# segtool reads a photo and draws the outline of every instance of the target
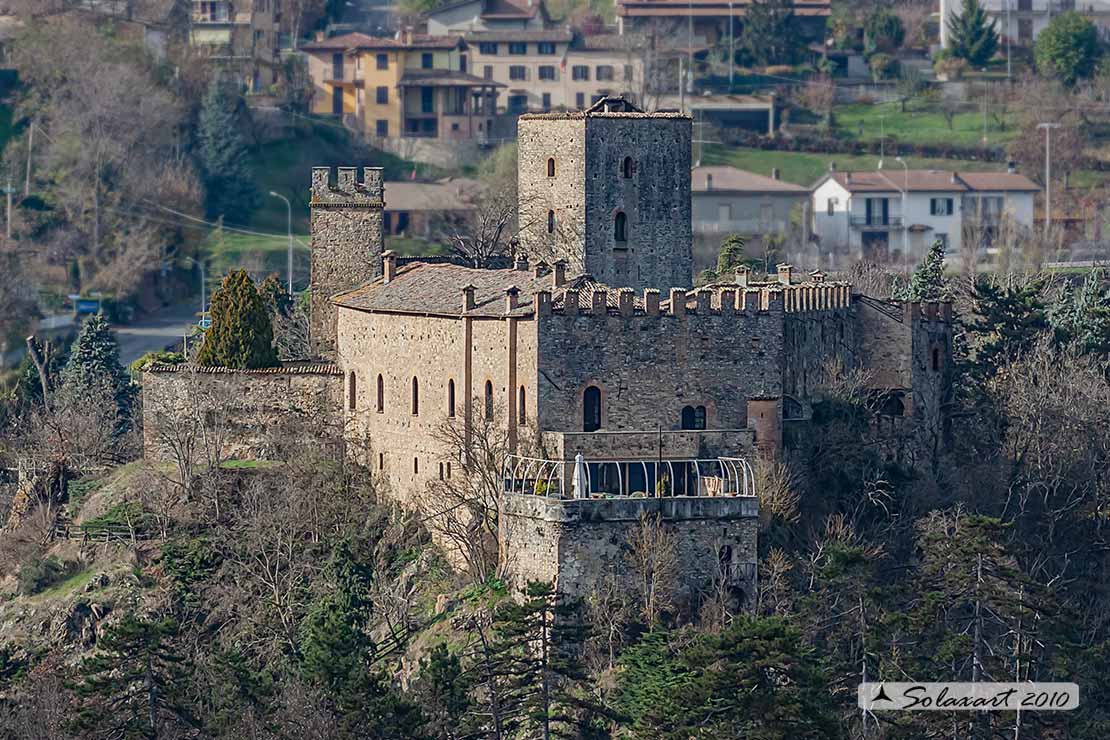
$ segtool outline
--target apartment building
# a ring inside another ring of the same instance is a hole
[[[1028,228],[1033,226],[1034,200],[1039,187],[1027,177],[1015,172],[964,172],[902,169],[855,172],[831,171],[814,186],[812,198],[813,230],[824,249],[877,261],[907,262],[918,259],[933,241],[941,240],[953,254],[962,250],[965,228],[979,227],[986,242],[1005,217],[1015,225]]]
[[[553,23],[543,3],[538,0],[516,4],[507,0],[471,0],[447,5],[428,14],[426,24],[429,32],[462,36],[470,47],[475,74],[505,86],[505,96],[500,100],[499,112],[512,116],[528,112],[586,108],[604,97],[621,96],[643,104],[644,70],[642,45],[616,35],[588,36],[576,34],[567,26]]]
[[[234,71],[249,89],[258,93],[278,81],[280,66],[280,0],[192,0],[190,41],[194,46],[205,50],[211,59]]]
[[[995,27],[1001,35],[1022,46],[1029,46],[1054,17],[1064,12],[1075,11],[1089,18],[1104,32],[1110,28],[1110,1],[1106,0],[1009,0],[981,0],[981,5],[995,23]],[[941,13],[943,20],[940,24],[941,42],[943,46],[948,47],[948,19],[962,12],[962,0],[941,0]]]
[[[303,46],[314,87],[312,112],[341,118],[347,126],[369,138],[377,145],[398,153],[404,144],[413,140],[483,143],[490,135],[499,83],[472,75],[467,43],[459,36],[433,36],[403,32],[392,38],[374,37],[353,33],[321,40]],[[449,154],[446,148],[433,155],[427,147],[408,146],[403,154],[430,162]]]

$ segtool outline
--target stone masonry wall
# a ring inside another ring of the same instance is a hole
[[[586,273],[585,242],[585,201],[586,197],[585,122],[583,118],[558,120],[534,119],[524,116],[518,121],[518,216],[520,249],[534,261],[544,260],[551,264],[560,259],[566,261],[569,275]],[[555,159],[555,175],[548,177],[548,158]],[[554,230],[548,231],[548,211],[554,211]]]
[[[501,515],[501,553],[509,582],[520,589],[530,580],[554,581],[557,591],[573,598],[587,596],[591,588],[609,576],[629,585],[637,574],[630,560],[630,539],[640,526],[641,513],[651,517],[659,516],[665,530],[674,540],[677,565],[676,597],[680,604],[692,608],[708,594],[715,579],[727,576],[739,606],[752,607],[756,591],[758,500],[753,497],[643,498],[592,500],[560,500],[536,496],[507,494],[503,497]]]
[[[144,455],[150,461],[169,459],[169,444],[191,426],[203,423],[211,429],[219,428],[226,439],[225,456],[229,458],[266,459],[273,442],[271,435],[280,430],[290,430],[307,436],[317,429],[333,435],[339,422],[342,381],[335,365],[313,365],[262,370],[236,370],[179,365],[151,367],[142,374]]]
[[[312,173],[311,202],[311,296],[310,329],[313,353],[318,357],[334,361],[336,349],[337,311],[330,298],[337,293],[357,287],[380,276],[383,245],[382,219],[384,200],[381,168],[364,167],[362,182],[356,180],[356,167],[339,167],[336,183],[331,182],[331,168],[315,167]]]
[[[688,117],[620,115],[590,115],[586,120],[586,270],[596,278],[609,285],[666,290],[675,287],[686,288],[692,284],[691,155],[691,121]],[[623,212],[627,219],[627,242],[615,242],[614,221],[617,212]],[[632,177],[626,178],[622,171],[625,158],[632,158]]]
[[[682,408],[705,405],[708,429],[744,429],[747,425],[747,399],[757,397],[779,397],[782,392],[783,333],[784,317],[780,293],[770,293],[777,298],[768,309],[721,310],[719,296],[715,307],[708,300],[702,308],[633,316],[606,314],[554,312],[539,318],[540,425],[543,430],[579,431],[583,429],[583,391],[592,384],[602,390],[602,431],[680,429]]]

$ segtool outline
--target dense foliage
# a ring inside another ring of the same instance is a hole
[[[984,66],[994,55],[998,48],[999,38],[995,23],[978,0],[963,0],[960,12],[948,18],[949,50],[953,57],[965,60],[973,66]]]
[[[210,307],[211,325],[207,331],[196,360],[199,365],[246,369],[274,367],[279,363],[273,344],[273,331],[270,311],[265,300],[244,270],[230,272],[213,296]]]
[[[1074,11],[1069,11],[1053,17],[1047,26],[1037,36],[1034,49],[1036,65],[1040,73],[1049,76],[1055,76],[1066,85],[1071,86],[1080,80],[1091,76],[1095,70],[1101,51],[1097,27],[1091,20]]]

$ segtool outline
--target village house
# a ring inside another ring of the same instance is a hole
[[[870,260],[906,263],[919,258],[931,243],[940,240],[952,254],[962,250],[965,230],[974,227],[980,229],[981,249],[989,244],[993,233],[1006,218],[1017,228],[1033,226],[1035,194],[1041,189],[1027,177],[1015,172],[962,172],[937,170],[881,169],[873,171],[831,171],[815,184],[812,192],[813,232],[821,244],[821,250]]]
[[[436,230],[452,219],[459,217],[474,209],[479,185],[477,181],[465,178],[446,178],[435,182],[397,181],[386,181],[385,187],[390,196],[383,209],[383,230],[387,236],[418,237],[428,239],[435,236]]]
[[[698,166],[692,170],[692,207],[693,229],[695,235],[736,233],[747,236],[753,236],[786,232],[790,226],[792,216],[808,203],[809,189],[781,180],[777,169],[772,170],[770,177],[727,166]]]
[[[205,50],[213,60],[233,69],[252,91],[261,92],[276,82],[280,75],[280,13],[279,0],[192,0],[190,42],[194,47]]]
[[[312,111],[317,114],[334,116],[381,148],[420,161],[448,161],[454,156],[473,156],[475,146],[487,142],[494,118],[499,83],[472,75],[468,45],[458,36],[431,36],[402,31],[394,38],[373,37],[355,33],[318,40],[301,48],[307,56],[309,73],[314,88]]]

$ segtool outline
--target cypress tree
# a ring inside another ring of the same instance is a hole
[[[278,366],[278,358],[273,346],[273,333],[270,314],[266,303],[245,271],[239,270],[229,273],[212,297],[210,312],[212,323],[205,335],[204,342],[197,356],[197,363],[206,366],[218,366],[241,369],[252,369]]]
[[[129,375],[120,362],[118,344],[111,328],[101,312],[86,320],[71,348],[69,358],[61,374],[62,388],[76,400],[96,403],[107,396],[115,399],[120,419],[126,427],[133,396],[133,388]]]
[[[984,66],[994,55],[998,47],[999,37],[995,24],[977,0],[963,0],[960,14],[950,17],[947,23],[950,37],[950,51],[953,56],[964,59],[973,66]]]
[[[248,165],[248,147],[241,128],[241,98],[229,82],[217,73],[211,81],[202,103],[198,126],[198,152],[206,190],[206,211],[209,218],[235,213],[237,221],[243,221],[245,213],[254,208],[257,194],[253,178]]]

